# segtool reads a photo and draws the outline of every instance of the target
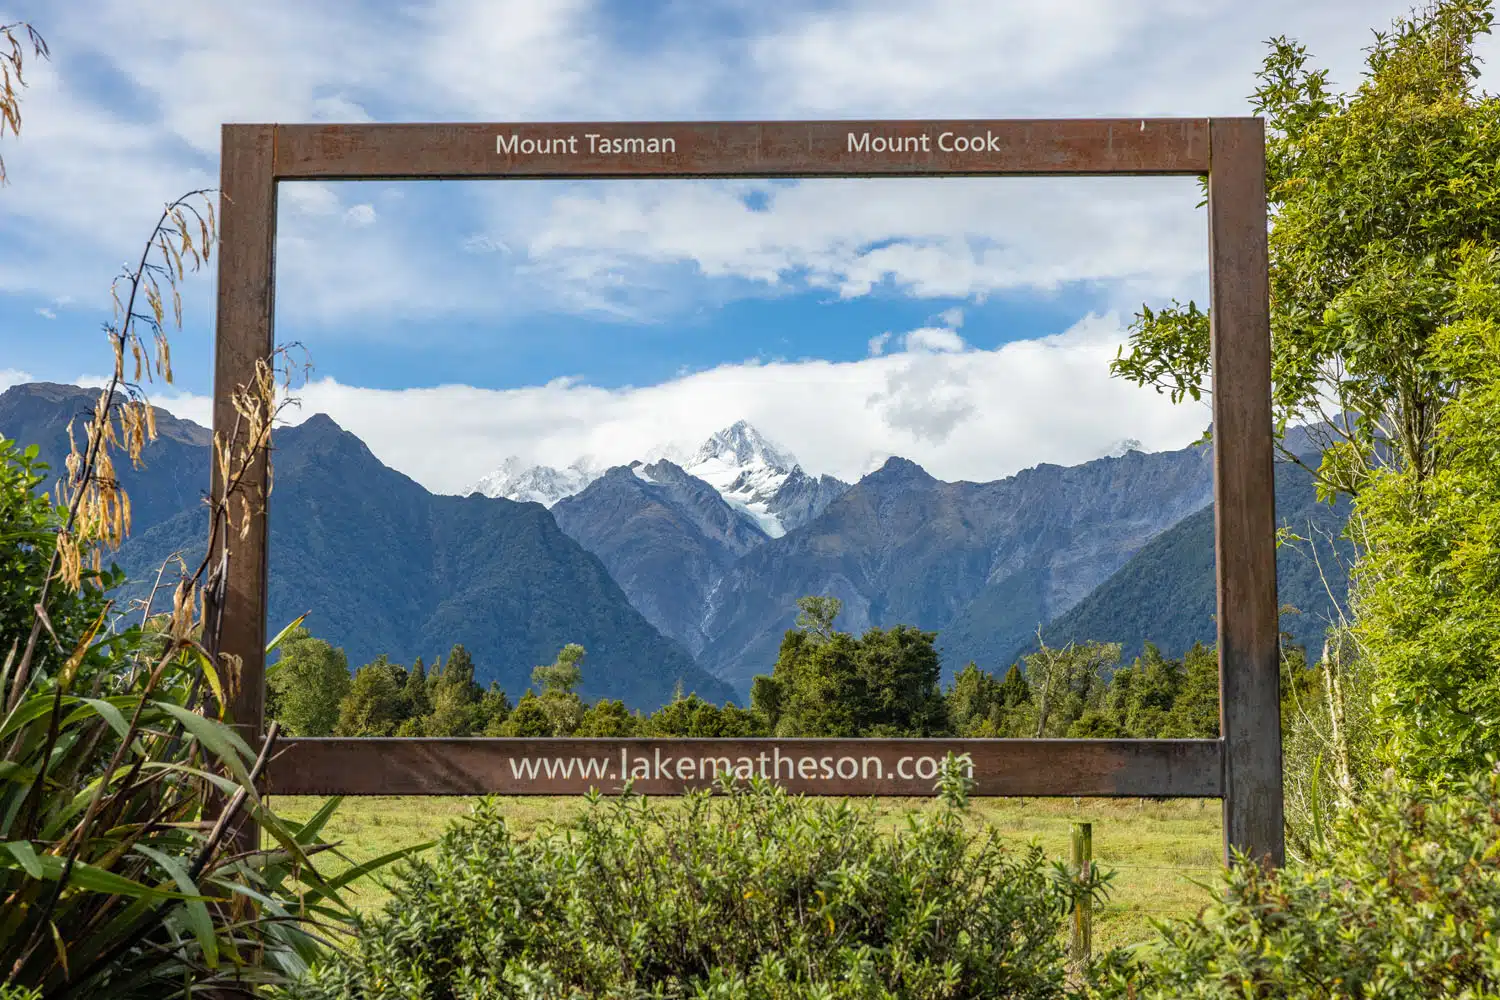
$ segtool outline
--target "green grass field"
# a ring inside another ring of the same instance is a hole
[[[1092,822],[1095,862],[1117,871],[1111,898],[1095,919],[1095,942],[1098,949],[1137,942],[1149,935],[1151,918],[1191,917],[1209,896],[1195,881],[1212,883],[1220,854],[1221,820],[1218,800],[974,799],[975,819],[993,824],[1017,847],[1036,840],[1051,858],[1067,858],[1072,822]],[[341,850],[357,863],[406,846],[436,839],[449,824],[467,815],[471,799],[446,797],[346,798],[325,831],[325,838],[342,843]],[[549,821],[562,821],[585,807],[581,798],[512,797],[501,800],[512,830],[523,837]],[[362,909],[375,909],[388,897],[379,875],[363,881],[353,896]],[[908,810],[934,808],[933,800],[887,799],[879,803],[880,812],[893,826]],[[293,820],[306,819],[323,800],[292,797],[273,801],[275,810]],[[325,866],[330,875],[348,866],[331,858]]]

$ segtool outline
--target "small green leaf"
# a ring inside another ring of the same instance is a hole
[[[265,651],[268,654],[276,649],[291,633],[303,623],[310,613],[308,612],[303,614],[284,627],[267,645]],[[270,672],[271,668],[267,668],[266,673]]]
[[[251,786],[251,782],[245,761],[254,757],[248,746],[230,727],[175,704],[160,701],[152,703],[174,717],[201,743],[221,759],[242,786]]]
[[[202,898],[186,899],[185,910],[188,925],[198,942],[206,965],[212,969],[218,967],[218,942],[211,916]],[[201,897],[200,891],[179,859],[146,845],[137,845],[135,850],[157,862],[170,874],[180,891],[194,897]]]
[[[29,876],[35,879],[40,879],[44,877],[43,867],[34,849],[33,845],[26,841],[6,842],[5,847],[17,860]]]

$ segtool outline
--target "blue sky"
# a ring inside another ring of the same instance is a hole
[[[1208,417],[1109,379],[1106,368],[1140,302],[1204,295],[1206,240],[1192,180],[1114,178],[1059,181],[1005,179],[764,182],[476,182],[283,185],[279,223],[278,339],[304,342],[316,366],[293,420],[321,410],[362,436],[382,459],[436,490],[458,490],[513,453],[536,462],[623,461],[747,417],[814,469],[852,478],[899,452],[944,478],[989,479],[1041,461],[1084,461],[1128,436],[1160,449],[1192,440]],[[438,0],[416,3],[190,0],[0,1],[0,20],[32,20],[52,43],[53,61],[31,66],[22,138],[2,140],[11,184],[0,192],[0,382],[97,379],[110,361],[101,336],[111,277],[136,250],[163,200],[217,182],[218,124],[227,121],[497,121],[792,118],[1129,116],[1243,114],[1266,37],[1284,32],[1304,40],[1341,87],[1354,84],[1368,33],[1408,7],[1382,0],[1104,0],[794,3]],[[186,328],[174,338],[177,385],[152,390],[159,404],[204,420],[211,386],[212,272],[186,283]]]

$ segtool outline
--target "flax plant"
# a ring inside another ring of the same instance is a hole
[[[306,824],[287,823],[270,811],[255,784],[276,746],[274,726],[256,752],[234,729],[226,713],[236,694],[239,665],[218,649],[228,561],[263,509],[270,482],[266,459],[272,424],[289,397],[291,368],[282,352],[260,363],[255,379],[233,391],[234,422],[213,442],[214,486],[207,497],[210,540],[196,567],[179,560],[174,583],[164,566],[156,587],[170,591],[170,608],[153,608],[157,591],[137,606],[116,611],[108,591],[121,577],[104,566],[104,552],[120,544],[130,529],[130,503],[115,474],[118,462],[141,464],[157,427],[141,381],[173,380],[167,330],[182,327],[181,281],[207,261],[215,237],[210,192],[195,191],[166,205],[136,264],[113,283],[115,314],[107,328],[114,369],[81,431],[69,427],[70,453],[52,496],[39,495],[35,451],[0,442],[5,509],[27,514],[0,537],[11,550],[0,574],[20,566],[20,589],[32,597],[28,621],[0,623],[15,639],[1,652],[0,773],[0,996],[126,1000],[210,992],[219,997],[297,978],[351,916],[339,889],[389,859],[354,867],[335,880],[321,877],[310,859],[328,848],[319,833],[338,802],[333,799]],[[271,850],[246,850],[234,834],[246,819],[260,825],[276,844]]]

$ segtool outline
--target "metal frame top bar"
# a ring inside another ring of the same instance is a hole
[[[1027,121],[1007,120],[897,121],[376,124],[229,126],[274,129],[273,175],[277,179],[424,179],[590,177],[746,177],[1141,174],[1202,175],[1210,169],[1210,119],[1072,119]]]

